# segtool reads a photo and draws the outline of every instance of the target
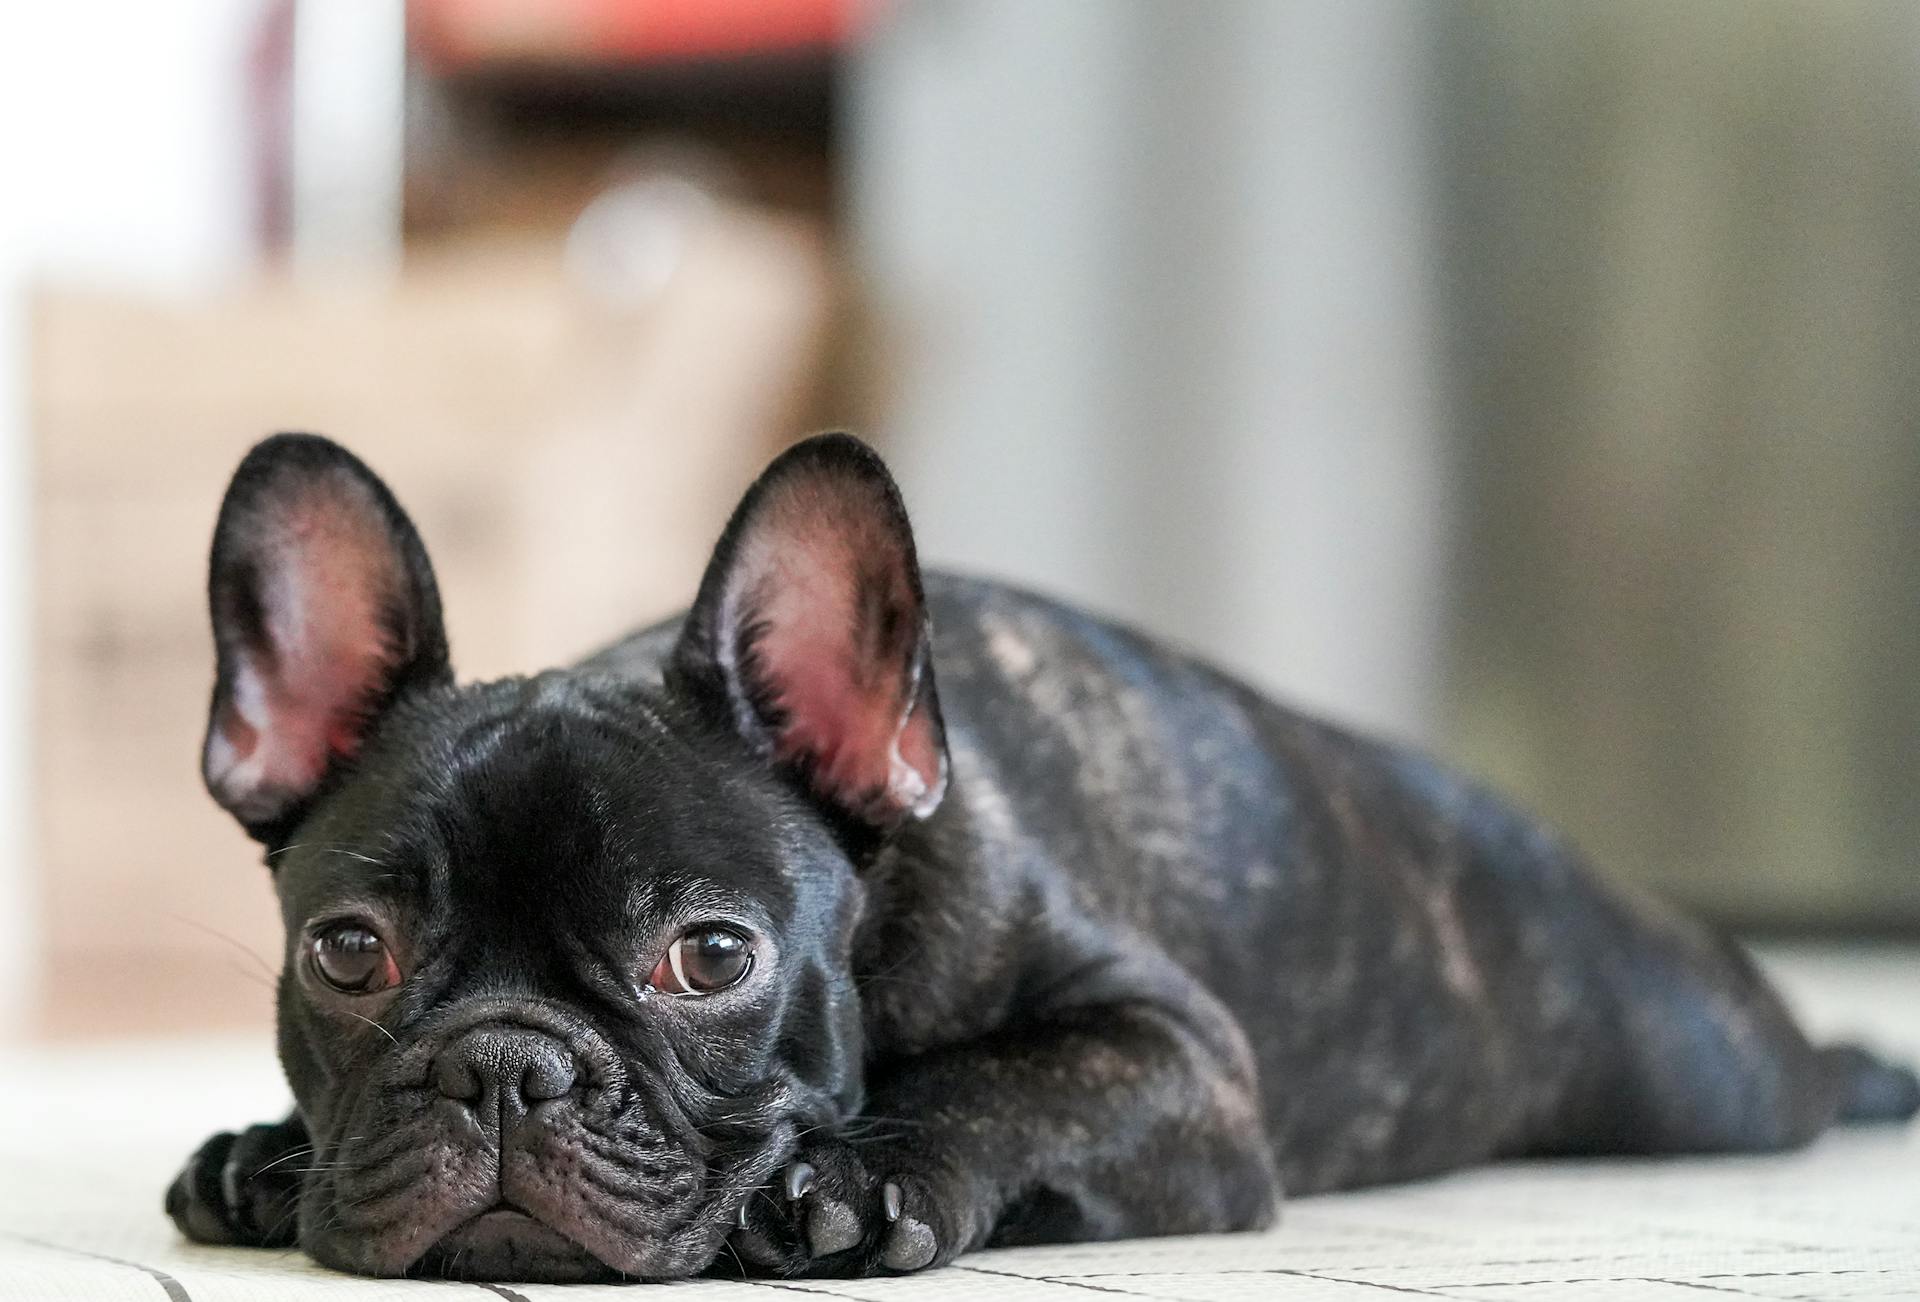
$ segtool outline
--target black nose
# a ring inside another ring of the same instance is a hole
[[[433,1085],[443,1096],[469,1105],[484,1121],[498,1116],[503,1124],[531,1109],[535,1104],[564,1097],[573,1090],[576,1079],[573,1056],[565,1046],[548,1035],[527,1029],[492,1026],[470,1030],[434,1057],[431,1074]]]

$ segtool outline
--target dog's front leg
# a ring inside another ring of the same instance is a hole
[[[297,1112],[281,1122],[254,1125],[237,1132],[221,1132],[209,1138],[189,1160],[166,1193],[165,1210],[183,1234],[201,1243],[272,1247],[292,1246],[296,1237],[296,1210],[303,1173],[312,1163],[312,1150],[305,1122]]]
[[[1077,1007],[970,1042],[907,1058],[873,1081],[866,1114],[838,1135],[809,1134],[779,1184],[750,1198],[732,1244],[742,1259],[784,1274],[860,1275],[919,1270],[980,1246],[1254,1228],[1271,1222],[1280,1194],[1245,1040],[1217,1006],[1203,1007],[1204,1017],[1159,1003],[1115,1002]],[[1212,1005],[1197,993],[1188,1003]]]

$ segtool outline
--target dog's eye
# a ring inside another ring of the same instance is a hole
[[[387,989],[399,981],[397,966],[384,943],[372,930],[358,924],[344,923],[331,926],[313,937],[311,952],[314,970],[326,984],[343,993],[366,994]]]
[[[729,987],[743,979],[751,966],[752,952],[748,940],[737,932],[720,927],[704,927],[689,932],[672,943],[649,977],[649,985],[656,990],[673,995],[709,994]]]

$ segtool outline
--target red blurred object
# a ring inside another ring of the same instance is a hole
[[[855,36],[872,0],[409,0],[409,33],[414,51],[436,72],[451,73],[498,66],[612,66],[705,61],[839,49]]]

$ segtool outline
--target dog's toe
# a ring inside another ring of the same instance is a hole
[[[880,1253],[880,1262],[890,1269],[904,1272],[917,1271],[931,1264],[937,1254],[938,1242],[930,1226],[910,1216],[902,1216],[891,1225],[884,1239]]]
[[[785,1169],[781,1182],[796,1227],[803,1226],[806,1248],[813,1258],[833,1256],[858,1246],[867,1235],[863,1219],[845,1195],[858,1192],[865,1175],[852,1161],[831,1163],[825,1175],[811,1161],[797,1160]]]
[[[842,1141],[815,1141],[766,1187],[743,1202],[729,1243],[742,1265],[782,1275],[855,1276],[918,1271],[941,1258],[934,1203],[923,1181],[901,1174],[882,1179],[867,1166],[873,1157]],[[881,1170],[893,1163],[875,1164]]]
[[[289,1246],[295,1239],[295,1215],[299,1191],[299,1168],[289,1160],[303,1150],[287,1148],[287,1124],[254,1126],[240,1132],[222,1132],[213,1136],[193,1155],[167,1192],[164,1209],[182,1233],[195,1242],[220,1245]]]
[[[857,1246],[865,1236],[865,1228],[861,1218],[851,1206],[836,1199],[822,1198],[814,1200],[807,1218],[807,1237],[814,1256],[822,1257],[844,1252]]]
[[[182,1234],[195,1242],[218,1245],[234,1243],[237,1237],[228,1210],[223,1187],[225,1170],[236,1137],[231,1132],[222,1132],[212,1137],[194,1153],[168,1190],[164,1208]]]

